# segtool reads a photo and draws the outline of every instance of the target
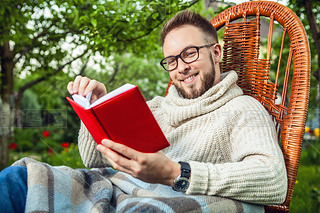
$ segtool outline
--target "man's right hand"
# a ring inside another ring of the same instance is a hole
[[[98,99],[108,93],[104,84],[100,82],[95,80],[91,80],[90,78],[84,77],[83,77],[79,75],[75,79],[73,83],[72,81],[68,83],[67,88],[68,91],[71,95],[76,94],[80,95],[85,97],[88,93],[92,91],[91,99],[90,102],[92,103]]]

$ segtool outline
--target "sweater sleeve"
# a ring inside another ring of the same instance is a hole
[[[218,164],[190,161],[191,171],[190,186],[186,193],[189,194],[204,194],[221,196],[247,202],[266,205],[271,204],[280,204],[284,202],[287,190],[287,181],[286,170],[282,153],[279,146],[274,125],[269,115],[260,103],[254,100],[232,118],[227,126],[230,137],[229,143],[221,147],[220,152],[230,153],[230,162]]]
[[[110,166],[110,164],[106,159],[96,148],[96,143],[89,132],[88,131],[84,124],[81,121],[81,124],[78,137],[78,146],[81,158],[85,166],[89,168],[99,168],[103,167]]]

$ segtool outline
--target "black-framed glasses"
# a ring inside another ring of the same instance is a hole
[[[178,58],[182,58],[181,59],[183,62],[188,64],[193,62],[197,60],[199,57],[199,49],[212,46],[216,43],[211,43],[213,44],[209,44],[201,46],[191,46],[186,48],[179,54],[175,56],[169,56],[161,60],[160,65],[167,71],[171,71],[177,68],[178,64]]]

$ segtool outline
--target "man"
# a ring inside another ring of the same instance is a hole
[[[243,95],[242,90],[236,85],[237,75],[232,71],[221,74],[219,63],[221,56],[221,50],[215,30],[209,22],[198,14],[186,10],[175,16],[165,24],[161,34],[164,57],[161,64],[169,73],[174,85],[169,90],[167,97],[157,97],[147,103],[170,144],[168,148],[156,153],[142,153],[110,140],[103,140],[101,145],[97,145],[82,123],[79,135],[79,149],[84,165],[93,168],[101,168],[111,166],[119,172],[109,169],[100,169],[75,171],[68,168],[53,168],[27,159],[16,164],[27,166],[29,184],[26,211],[41,210],[36,204],[46,210],[50,207],[49,203],[57,209],[78,209],[85,206],[87,211],[137,211],[164,212],[203,211],[207,210],[216,212],[263,211],[263,207],[246,203],[265,205],[282,203],[285,199],[287,186],[285,166],[273,124],[266,110],[253,98]],[[91,101],[93,102],[107,93],[105,86],[100,82],[79,76],[67,85],[70,94],[79,94],[84,96],[92,91]],[[61,195],[60,202],[50,196],[50,190]],[[33,174],[44,174],[41,180],[29,177]],[[43,197],[38,194],[40,184],[44,188]],[[55,179],[54,183],[50,184],[50,179]],[[43,183],[42,179],[49,181]]]
[[[171,145],[162,152],[150,154],[141,153],[109,140],[105,140],[96,148],[103,154],[94,151],[95,144],[83,126],[79,136],[79,147],[81,155],[86,165],[90,167],[102,167],[110,164],[116,169],[146,182],[164,184],[174,187],[175,179],[181,175],[181,166],[178,161],[189,164],[191,168],[188,188],[184,189],[186,194],[196,194],[215,195],[260,204],[283,203],[286,193],[286,173],[282,155],[278,145],[274,128],[268,114],[255,99],[242,95],[242,91],[235,84],[237,77],[233,71],[221,76],[219,64],[221,56],[221,47],[218,43],[216,32],[212,25],[200,16],[187,10],[170,19],[164,27],[161,34],[162,38],[163,52],[165,57],[160,64],[168,71],[174,85],[170,88],[168,97],[157,97],[148,103],[150,108]],[[71,94],[77,93],[85,95],[92,90],[97,93],[95,99],[106,93],[104,84],[79,76],[67,86]]]

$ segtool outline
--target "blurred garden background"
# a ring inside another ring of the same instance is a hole
[[[212,17],[216,14],[241,1],[185,0],[118,0],[114,1],[104,0],[2,0],[0,7],[0,57],[1,61],[0,88],[0,170],[23,157],[30,157],[54,165],[63,165],[75,168],[84,168],[77,149],[77,137],[80,121],[66,100],[67,95],[66,84],[80,74],[103,82],[110,91],[126,83],[131,83],[139,86],[145,98],[149,100],[155,96],[164,94],[169,78],[168,73],[164,72],[159,64],[162,56],[159,34],[162,24],[174,14],[186,8],[197,11],[207,17]],[[312,71],[309,110],[298,176],[291,204],[291,212],[320,212],[320,170],[319,115],[319,60],[320,44],[319,23],[315,20],[320,20],[320,1],[287,0],[279,2],[291,8],[300,18],[307,32],[311,49]],[[277,51],[273,52],[272,61],[277,62]],[[281,40],[280,36],[273,38],[275,43]],[[224,32],[219,32],[220,37]]]

